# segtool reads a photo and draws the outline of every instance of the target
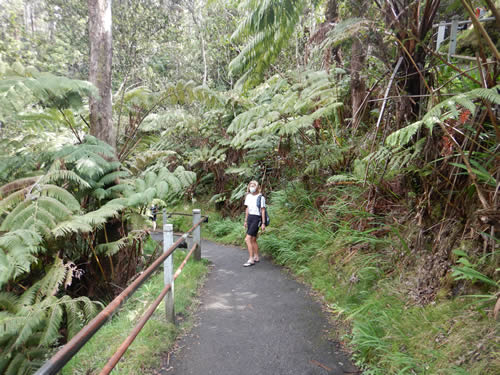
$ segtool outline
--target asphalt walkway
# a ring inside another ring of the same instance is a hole
[[[263,375],[350,374],[359,373],[337,343],[329,341],[326,336],[329,325],[319,304],[309,295],[308,288],[289,277],[283,269],[262,258],[260,263],[248,268],[241,267],[247,258],[247,251],[238,247],[226,246],[202,241],[202,257],[209,259],[213,265],[202,292],[200,309],[197,313],[196,324],[189,334],[179,340],[176,351],[169,357],[168,368],[164,367],[162,374],[169,375],[249,375],[258,374]]]

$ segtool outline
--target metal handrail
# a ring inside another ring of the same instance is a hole
[[[445,21],[435,24],[432,25],[433,28],[437,28],[440,26],[451,26],[452,24],[452,22],[444,22]],[[495,17],[486,17],[484,18],[479,18],[478,21],[483,22],[491,21],[495,20]],[[458,25],[466,24],[470,24],[473,22],[470,20],[462,20],[457,22]]]
[[[171,283],[166,285],[160,294],[141,318],[128,337],[123,342],[101,371],[99,375],[108,375],[113,369],[137,336],[146,323],[152,315],[167,293],[171,288]],[[195,243],[190,250],[183,261],[174,274],[174,281],[181,273],[183,268],[198,245]]]
[[[181,243],[185,241],[189,234],[209,218],[203,215],[200,221],[194,225],[183,235],[165,252],[161,255],[133,282],[125,289],[93,319],[41,367],[34,375],[49,375],[56,374],[83,346],[104,324],[129,297],[131,296],[174,251]]]

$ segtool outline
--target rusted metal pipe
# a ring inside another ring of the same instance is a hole
[[[168,217],[173,216],[175,215],[178,216],[193,216],[192,214],[184,213],[168,213],[168,212],[166,213]]]
[[[108,375],[113,369],[137,336],[146,323],[152,315],[167,293],[171,289],[171,284],[165,285],[165,287],[146,312],[141,318],[130,334],[123,342],[98,375]],[[194,244],[185,258],[174,274],[174,281],[181,274],[182,270],[190,257],[196,248],[198,244]]]
[[[136,280],[125,289],[104,309],[52,357],[34,374],[37,375],[49,375],[56,374],[81,348],[100,328],[113,314],[151,275],[163,262],[187,237],[193,230],[206,221],[206,217],[204,217],[181,237],[164,253],[157,258]]]

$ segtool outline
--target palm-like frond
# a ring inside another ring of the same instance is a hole
[[[275,59],[284,46],[286,46],[305,7],[307,1],[301,0],[269,0],[263,1],[247,0],[240,6],[248,11],[248,14],[232,35],[232,41],[239,41],[243,39],[250,39],[238,55],[229,65],[230,72],[234,75],[243,74],[239,81],[240,85],[247,80],[247,84],[259,82],[264,72]]]
[[[312,71],[290,78],[290,82],[281,78],[274,77],[255,89],[256,94],[253,99],[257,104],[235,117],[228,128],[228,132],[235,133],[230,145],[237,148],[249,148],[253,140],[261,140],[270,135],[292,136],[304,129],[312,129],[312,125],[316,120],[329,121],[339,128],[341,121],[339,112],[343,106],[340,97],[345,82],[337,82],[338,76],[331,75],[324,71]]]
[[[435,125],[448,119],[458,119],[460,112],[460,108],[466,108],[473,114],[476,110],[477,106],[475,102],[481,99],[494,104],[500,104],[500,96],[498,86],[490,89],[481,88],[462,93],[446,99],[429,110],[422,119],[407,126],[391,134],[387,137],[386,144],[393,147],[402,146],[406,145],[421,128],[424,125],[432,132]]]
[[[24,111],[25,108],[33,104],[42,104],[43,106],[59,108],[78,107],[82,105],[82,98],[97,93],[95,88],[90,82],[70,79],[54,75],[50,73],[41,73],[33,69],[26,69],[16,62],[12,67],[4,72],[0,72],[0,96],[0,116],[4,119],[11,119]]]
[[[324,50],[333,46],[335,46],[357,35],[362,31],[367,29],[367,27],[370,23],[370,21],[366,19],[358,18],[350,18],[341,21],[336,24],[327,34],[325,40],[321,44],[319,49]]]
[[[167,168],[162,168],[156,173],[152,171],[146,172],[142,178],[136,178],[124,182],[129,184],[129,188],[124,193],[129,207],[144,207],[151,203],[154,199],[158,199],[166,201],[182,193],[183,190],[195,182],[196,174],[190,171],[186,171],[183,167],[179,166],[174,172],[170,172]]]
[[[85,323],[95,316],[98,305],[85,297],[73,299],[66,295],[61,298],[54,296],[67,280],[67,274],[72,272],[73,268],[72,264],[65,264],[58,258],[43,279],[36,283],[21,296],[17,297],[10,293],[0,293],[0,305],[3,309],[0,313],[0,331],[1,345],[3,349],[2,361],[0,361],[0,369],[10,371],[9,369],[19,371],[24,367],[30,367],[33,360],[43,360],[46,354],[46,350],[56,342],[60,336],[62,326],[67,320],[68,324],[68,338],[72,337]]]
[[[44,251],[42,244],[42,238],[37,232],[30,229],[21,229],[19,230],[11,231],[0,237],[0,287],[5,284],[9,280],[29,271],[32,263],[37,261],[36,255]]]

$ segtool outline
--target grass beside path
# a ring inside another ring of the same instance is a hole
[[[321,295],[326,307],[338,323],[332,338],[344,342],[353,352],[353,360],[368,375],[412,374],[431,375],[495,375],[500,373],[500,352],[498,348],[498,323],[490,315],[495,301],[491,298],[486,300],[465,295],[452,296],[452,278],[437,294],[435,300],[426,305],[417,304],[410,296],[417,278],[415,266],[421,253],[411,251],[400,233],[410,229],[384,223],[381,218],[356,209],[355,201],[361,199],[361,192],[355,187],[338,189],[335,200],[321,213],[314,206],[315,195],[305,190],[294,186],[271,194],[269,201],[271,224],[258,240],[261,251],[272,256],[275,262],[284,265]],[[215,217],[206,225],[211,237],[220,243],[243,245],[244,233],[241,217],[233,221]],[[355,228],[361,220],[370,221],[372,229],[362,231]],[[380,230],[383,235],[374,236],[374,230]]]
[[[161,362],[161,355],[169,350],[179,333],[190,329],[192,324],[191,313],[198,291],[204,280],[208,270],[208,264],[206,260],[195,262],[191,258],[175,283],[175,307],[178,326],[166,323],[164,306],[162,302],[129,348],[113,371],[113,374],[141,374],[148,373],[150,369],[158,368]],[[146,310],[163,289],[163,272],[161,268],[124,304],[118,313],[113,316],[63,369],[61,374],[70,375],[87,375],[99,373],[108,360],[125,339]],[[185,257],[185,252],[177,250],[174,254],[174,264],[176,269]]]

